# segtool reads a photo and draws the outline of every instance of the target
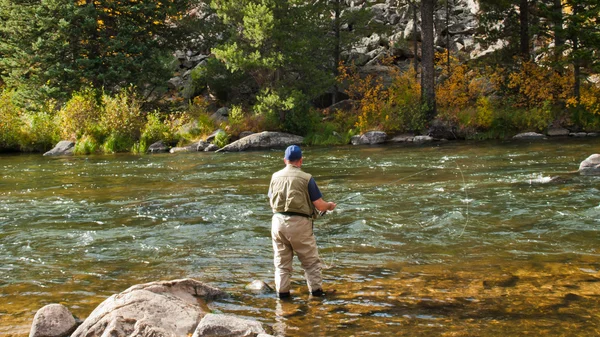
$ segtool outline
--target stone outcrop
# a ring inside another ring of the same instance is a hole
[[[64,305],[58,304],[49,304],[38,310],[34,317],[29,337],[65,337],[75,330],[77,326],[76,320],[68,309]]]
[[[350,142],[354,145],[370,145],[381,144],[387,141],[387,134],[382,131],[369,131],[359,136],[353,136]]]
[[[578,171],[582,175],[600,175],[600,154],[593,154],[587,158],[582,162],[581,163]]]
[[[68,141],[59,141],[53,149],[43,154],[45,156],[57,156],[72,155],[75,144],[74,142]]]
[[[252,134],[225,146],[216,152],[236,152],[257,149],[282,148],[291,145],[298,145],[302,143],[304,138],[300,136],[279,132],[264,131],[264,132]]]
[[[161,140],[150,145],[148,149],[148,152],[151,153],[162,153],[169,152],[169,146],[168,146]]]
[[[103,336],[120,337],[132,336],[143,337],[154,337],[187,336],[195,331],[201,318],[206,314],[202,308],[203,301],[224,297],[227,293],[192,279],[183,279],[179,280],[155,282],[133,286],[121,293],[110,297],[100,304],[90,315],[75,331],[71,337],[99,337]]]

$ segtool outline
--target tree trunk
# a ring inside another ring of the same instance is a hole
[[[520,0],[520,51],[521,57],[525,60],[529,60],[530,56],[529,37],[529,7],[528,0]]]
[[[415,75],[416,77],[418,73],[418,49],[417,28],[417,7],[414,1],[408,1],[408,2],[412,11],[413,17],[413,45],[414,61],[413,63]]]
[[[334,78],[338,79],[337,78],[339,74],[338,68],[340,61],[340,48],[341,43],[340,36],[340,18],[341,8],[340,3],[342,0],[335,0],[334,16],[335,14],[334,21],[334,32],[335,36],[334,57],[334,68],[333,70]],[[338,93],[339,89],[336,81],[333,88],[332,99],[332,105],[338,102],[339,97]]]
[[[563,27],[563,18],[562,5],[561,0],[554,0],[553,7],[553,17],[554,39],[555,46],[554,48],[555,58],[555,62],[559,62],[562,49],[565,43]]]
[[[426,118],[428,122],[434,119],[436,114],[435,95],[435,78],[434,55],[434,21],[433,23],[434,14],[435,0],[422,0],[421,5],[422,39],[422,61],[421,84],[421,100],[426,106]]]

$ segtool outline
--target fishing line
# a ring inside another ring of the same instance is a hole
[[[379,189],[385,185],[392,185],[415,176],[422,174],[435,168],[428,168],[417,172],[400,178],[391,182],[387,182],[383,184],[378,185],[364,192],[358,192],[353,195],[343,199],[335,204],[338,205],[345,203],[353,199],[362,194],[367,194]],[[330,269],[334,266],[332,261],[336,258],[335,250],[332,249],[332,255],[329,263],[326,263],[322,258],[321,261],[324,269]],[[331,238],[324,240],[331,245]],[[326,211],[319,214],[322,216],[326,214]]]

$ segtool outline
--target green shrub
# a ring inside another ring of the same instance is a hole
[[[88,135],[86,134],[78,139],[73,150],[74,154],[86,155],[91,154],[98,152],[99,148],[98,142],[94,136]]]
[[[102,115],[100,119],[100,125],[103,130],[112,137],[120,142],[127,139],[131,144],[140,137],[142,127],[144,126],[144,119],[141,110],[141,103],[132,89],[124,89],[115,95],[111,96],[105,93],[102,97]]]
[[[58,125],[62,139],[75,141],[84,134],[91,133],[92,129],[97,125],[100,119],[101,111],[97,101],[97,93],[91,89],[87,89],[82,91],[74,93],[70,100],[59,111],[57,116],[58,120]]]
[[[151,113],[147,114],[146,118],[147,120],[142,133],[140,141],[144,141],[145,143],[150,144],[160,140],[170,144],[176,142],[174,133],[165,122],[158,111],[156,111]]]
[[[4,90],[0,94],[0,150],[17,150],[22,122],[20,116],[25,112],[16,105],[14,100],[15,94],[13,91]]]
[[[131,137],[120,134],[113,133],[109,135],[102,145],[102,152],[107,153],[113,154],[111,153],[125,152],[130,151],[133,146],[136,142]]]
[[[148,150],[148,144],[145,139],[142,138],[139,142],[134,143],[132,147],[131,148],[131,152],[135,154],[145,154]]]
[[[50,112],[38,111],[36,112],[30,112],[22,115],[21,131],[19,134],[19,144],[22,151],[33,152],[40,152],[49,150],[58,142],[60,137],[58,133],[58,129],[54,117]]]
[[[225,146],[230,143],[229,142],[230,136],[224,131],[221,130],[216,134],[214,139],[213,144],[221,148]]]

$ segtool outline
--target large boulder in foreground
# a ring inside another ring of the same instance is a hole
[[[586,159],[580,164],[579,171],[581,175],[600,175],[600,154],[593,154]]]
[[[69,336],[77,326],[76,320],[68,309],[64,305],[58,304],[49,304],[38,310],[34,317],[29,337],[64,337]]]
[[[282,148],[291,145],[298,145],[302,143],[304,138],[300,136],[279,132],[264,131],[264,132],[252,134],[225,146],[216,152],[236,152],[248,150],[259,149]]]
[[[102,337],[106,336],[117,337],[157,337],[188,336],[194,332],[200,320],[207,313],[202,309],[203,301],[227,296],[222,291],[192,279],[183,279],[179,280],[155,282],[133,286],[121,293],[110,297],[100,304],[70,337]]]
[[[43,154],[43,156],[55,156],[68,155],[72,155],[75,144],[74,142],[70,141],[59,141],[53,149]]]
[[[207,314],[200,322],[195,331],[192,337],[201,337],[205,336],[216,337],[256,337],[260,335],[267,336],[261,322],[220,314]]]

